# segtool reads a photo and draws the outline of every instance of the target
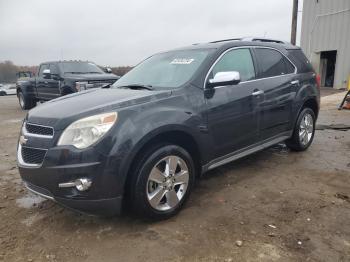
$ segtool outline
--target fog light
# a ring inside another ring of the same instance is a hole
[[[90,187],[92,183],[92,181],[90,179],[86,178],[82,178],[77,180],[76,181],[76,188],[80,191],[85,191],[90,188]]]
[[[80,191],[84,191],[88,190],[91,186],[92,182],[91,179],[87,178],[80,178],[74,181],[65,183],[61,183],[59,184],[59,188],[64,188],[75,187]]]

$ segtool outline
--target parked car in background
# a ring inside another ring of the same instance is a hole
[[[30,71],[20,71],[16,73],[17,80],[18,79],[27,79],[32,77],[35,75]]]
[[[119,77],[111,73],[107,73],[92,62],[76,61],[58,61],[54,62],[50,62],[42,63],[39,68],[38,75],[35,77],[20,79],[17,83],[17,94],[20,106],[24,110],[33,108],[38,101],[47,101],[69,94],[92,88],[98,88],[113,83],[119,79]]]
[[[0,96],[11,95],[16,95],[16,85],[14,84],[0,84]]]
[[[145,218],[164,219],[174,215],[179,211],[192,191],[195,179],[202,173],[281,142],[285,142],[294,151],[305,151],[313,140],[320,102],[319,79],[300,48],[279,41],[235,39],[195,45],[154,55],[142,62],[109,88],[90,90],[48,102],[28,112],[20,135],[17,154],[19,171],[28,189],[68,207],[89,213],[108,215],[118,214],[124,205]]]

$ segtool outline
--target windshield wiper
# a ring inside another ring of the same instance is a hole
[[[140,89],[153,90],[155,89],[151,86],[153,85],[149,85],[135,84],[131,84],[127,85],[120,86],[117,88],[123,88],[136,89],[134,90]]]
[[[71,74],[101,74],[101,72],[80,72],[74,71],[76,72],[66,72],[64,73]]]
[[[84,74],[84,72],[78,72],[74,71],[76,72],[63,72],[66,74]]]

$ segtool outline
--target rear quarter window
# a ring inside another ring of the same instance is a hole
[[[289,62],[287,58],[278,51],[273,49],[265,48],[255,48],[254,52],[255,52],[258,61],[259,71],[259,78],[265,78],[290,74],[294,73],[295,69],[293,65]]]
[[[288,56],[297,67],[298,71],[298,73],[305,73],[314,72],[313,68],[311,64],[301,49],[297,49],[295,50],[288,50]]]

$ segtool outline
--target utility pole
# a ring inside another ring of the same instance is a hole
[[[291,37],[291,44],[295,45],[296,43],[297,28],[298,10],[298,0],[293,0],[293,9],[292,20]]]

